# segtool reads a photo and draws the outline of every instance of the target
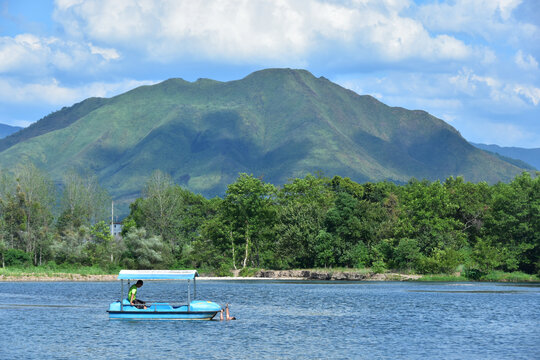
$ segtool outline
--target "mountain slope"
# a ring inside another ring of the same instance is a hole
[[[6,124],[0,124],[0,139],[3,138],[4,138],[22,129],[22,127],[15,126],[11,126]]]
[[[471,143],[476,147],[506,157],[520,160],[528,164],[532,165],[535,169],[540,170],[540,148],[533,148],[531,149],[515,147],[503,147],[496,145],[489,145],[483,144]]]
[[[110,99],[90,99],[52,114],[13,136],[0,141],[0,167],[9,168],[25,158],[48,170],[56,180],[68,169],[73,167],[96,172],[102,182],[116,198],[132,198],[137,196],[145,181],[155,168],[171,174],[176,181],[192,190],[210,196],[223,194],[227,184],[235,180],[239,172],[251,173],[275,184],[282,184],[290,178],[320,171],[329,176],[337,174],[359,181],[376,181],[386,179],[403,183],[411,178],[443,179],[451,175],[463,175],[467,180],[492,182],[509,180],[522,169],[472,146],[451,126],[425,112],[389,107],[370,96],[361,96],[304,70],[270,69],[256,72],[240,80],[224,82],[202,79],[192,83],[179,79],[171,79],[152,86],[143,86]]]

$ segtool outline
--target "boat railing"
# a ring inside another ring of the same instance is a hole
[[[153,301],[155,300],[145,300],[145,304],[146,306],[159,305],[169,305],[173,307],[188,306],[188,304],[184,302],[175,301],[159,300]],[[131,305],[125,304],[122,306],[133,306]],[[141,304],[137,304],[135,305],[139,305]],[[126,300],[128,299],[123,299]]]
[[[161,300],[148,300],[144,299],[145,303],[150,304],[157,304],[155,303],[164,304],[178,304],[180,303],[184,305],[187,305],[187,302],[184,300]],[[191,299],[191,301],[195,301],[198,299]],[[124,300],[128,301],[127,297],[126,299],[125,297]]]

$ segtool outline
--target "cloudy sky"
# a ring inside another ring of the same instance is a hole
[[[176,76],[191,81],[201,78],[210,78],[224,81],[239,79],[254,71],[271,67],[303,68],[362,94],[371,94],[388,105],[425,110],[453,125],[467,140],[505,146],[540,147],[540,0],[204,0],[0,0],[0,123],[25,126],[56,110],[92,96],[110,97],[140,85],[156,83]]]

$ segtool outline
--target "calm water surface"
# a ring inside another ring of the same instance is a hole
[[[463,283],[365,282],[361,283],[311,282],[224,282],[198,281],[198,298],[212,300],[223,305],[228,302],[237,321],[224,322],[166,321],[109,321],[106,311],[109,303],[120,298],[120,283],[78,283],[72,282],[50,283],[0,283],[0,359],[532,359],[540,359],[540,285],[484,283]],[[137,295],[143,300],[173,300],[185,298],[185,284],[171,282],[146,282]]]

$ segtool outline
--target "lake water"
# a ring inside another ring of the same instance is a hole
[[[488,283],[349,282],[198,281],[198,299],[211,300],[223,305],[228,302],[236,321],[109,321],[106,311],[110,302],[120,298],[120,284],[112,282],[79,283],[73,282],[43,283],[0,283],[0,359],[534,359],[540,359],[540,285]],[[149,281],[139,290],[138,298],[150,300],[168,300],[185,298],[186,287],[183,283]]]

